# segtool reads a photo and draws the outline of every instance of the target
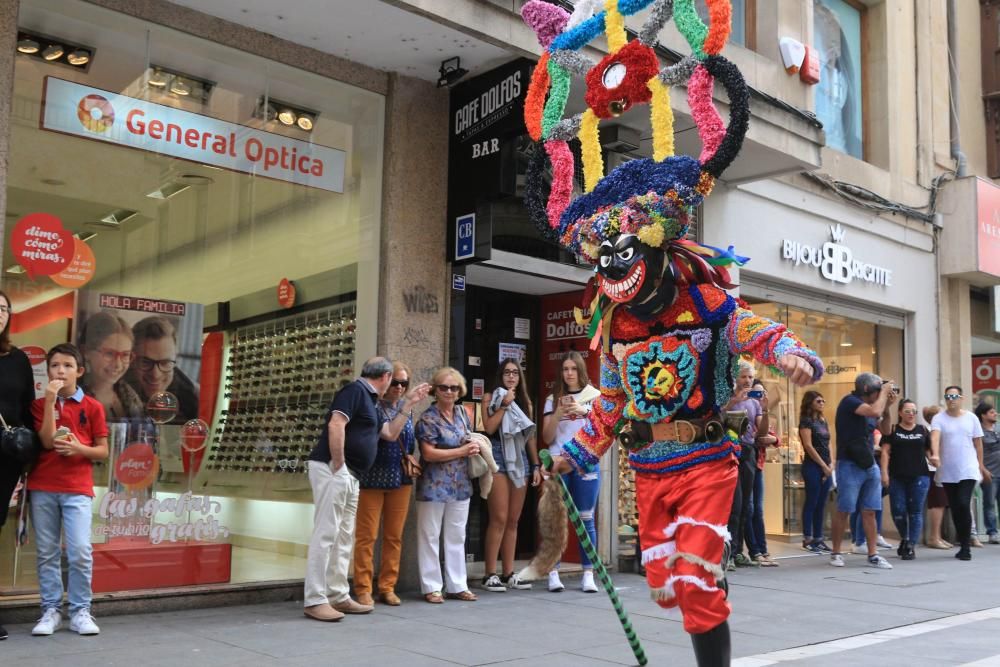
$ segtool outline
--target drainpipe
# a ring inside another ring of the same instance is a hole
[[[947,37],[948,47],[949,93],[950,103],[949,108],[951,156],[956,162],[956,178],[967,176],[967,160],[965,155],[962,151],[959,131],[958,114],[959,101],[957,96],[958,86],[958,78],[956,61],[957,33],[956,0],[947,0]]]

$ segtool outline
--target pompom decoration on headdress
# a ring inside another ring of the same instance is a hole
[[[739,70],[720,54],[730,34],[731,10],[730,0],[706,0],[710,22],[706,27],[691,0],[578,0],[573,14],[543,0],[531,0],[522,7],[522,15],[545,49],[531,80],[525,107],[525,121],[532,138],[539,142],[527,170],[526,201],[532,219],[548,240],[554,240],[593,265],[600,244],[620,233],[635,233],[644,244],[667,249],[682,281],[709,281],[728,287],[727,266],[740,265],[747,260],[731,252],[683,241],[692,214],[739,152],[749,122],[749,95]],[[631,160],[604,175],[599,136],[599,121],[619,116],[634,105],[649,103],[653,137],[653,158]],[[699,157],[675,156],[670,88],[686,82],[690,109],[703,146]],[[661,68],[653,46],[660,31],[672,20],[691,48],[692,55],[673,65]],[[571,118],[564,118],[572,75],[584,76],[588,110]],[[567,142],[575,136],[580,140],[586,193],[571,201],[575,161]],[[606,37],[610,54],[588,69],[581,49],[602,34]],[[628,41],[623,19],[652,5],[650,14],[635,39]],[[713,104],[714,82],[720,82],[731,100],[728,128]],[[546,196],[544,181],[547,157],[552,169],[552,184]]]

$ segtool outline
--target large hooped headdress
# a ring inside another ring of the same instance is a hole
[[[719,54],[730,35],[731,9],[730,0],[706,0],[710,18],[709,27],[699,17],[692,0],[578,0],[573,14],[542,0],[531,0],[522,8],[522,15],[545,49],[533,73],[525,105],[525,122],[531,137],[545,146],[534,152],[527,174],[526,202],[532,218],[546,238],[559,243],[592,264],[597,263],[599,244],[619,233],[635,233],[644,244],[669,250],[680,280],[684,282],[711,282],[729,287],[726,266],[746,261],[731,252],[684,241],[691,215],[740,150],[749,122],[749,95],[743,78],[736,66]],[[615,117],[640,103],[650,103],[654,158],[629,160],[605,176],[598,131],[599,120]],[[673,119],[669,87],[686,82],[689,104],[703,147],[699,158],[674,155]],[[653,47],[660,31],[672,18],[693,52],[676,64],[661,69]],[[585,77],[587,110],[570,118],[563,118],[573,75]],[[575,138],[581,141],[585,194],[571,202],[575,161],[567,142]],[[597,64],[589,60],[579,50],[604,32],[611,52]],[[635,40],[628,41],[623,19],[653,4],[652,11]],[[730,122],[727,129],[712,100],[715,79],[721,82],[730,99]],[[552,165],[552,181],[547,198],[544,191],[546,156]]]

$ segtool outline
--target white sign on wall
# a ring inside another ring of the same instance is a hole
[[[344,185],[345,151],[335,149],[190,112],[47,76],[44,81],[42,129],[124,146],[245,173],[341,193]]]
[[[831,281],[843,284],[849,284],[856,280],[887,287],[892,286],[892,270],[856,259],[852,250],[843,243],[845,232],[839,223],[830,227],[832,241],[825,242],[821,247],[816,247],[788,239],[783,240],[781,250],[783,259],[797,265],[810,265],[819,269],[822,276]]]

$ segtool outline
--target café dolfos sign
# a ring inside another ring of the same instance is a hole
[[[345,153],[340,150],[163,105],[78,84],[48,76],[45,80],[44,105],[41,124],[42,129],[115,144],[195,162],[340,193],[343,192]]]

